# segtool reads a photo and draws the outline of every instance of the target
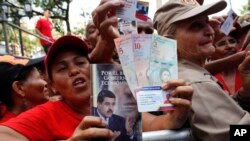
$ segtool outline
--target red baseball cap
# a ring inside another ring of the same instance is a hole
[[[72,35],[64,35],[56,40],[49,49],[48,53],[47,54],[44,63],[45,61],[45,64],[46,70],[50,79],[51,79],[51,67],[52,63],[56,56],[57,52],[63,48],[77,49],[82,51],[84,56],[89,60],[88,57],[88,46],[86,42],[80,38],[76,36]]]

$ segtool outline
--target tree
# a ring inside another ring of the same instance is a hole
[[[59,19],[63,21],[65,21],[67,29],[67,34],[70,34],[71,32],[71,30],[69,20],[69,12],[70,4],[72,0],[35,0],[33,4],[37,7],[39,7],[44,8],[42,9],[48,8],[50,9],[52,14],[51,18],[54,19]],[[43,14],[37,11],[33,10],[33,12],[39,15],[41,15]],[[57,29],[59,33],[62,30],[58,28]],[[26,0],[22,0],[24,1]]]
[[[83,23],[84,24],[82,24],[78,26],[73,28],[73,32],[71,32],[75,35],[77,35],[81,37],[81,38],[85,38],[86,30],[86,26],[91,19],[91,15],[87,12],[85,12],[82,8],[81,10],[81,14],[80,15],[85,19]]]
[[[72,0],[33,0],[32,2],[34,9],[32,9],[33,16],[42,15],[43,15],[43,13],[35,9],[50,9],[52,14],[51,19],[59,19],[65,22],[66,24],[67,30],[67,34],[70,34],[71,32],[71,30],[69,20],[69,12],[70,4]],[[6,0],[13,8],[24,9],[23,5],[24,5],[27,0]],[[58,32],[62,31],[60,30],[60,28]],[[4,0],[0,0],[1,2]]]
[[[243,7],[241,11],[241,14],[244,15],[240,17],[239,20],[241,23],[244,21],[245,17],[246,16],[250,14],[250,0],[247,1],[249,2],[245,5]]]
[[[46,8],[51,9],[52,16],[51,19],[52,19],[55,26],[56,31],[58,31],[61,35],[56,34],[59,36],[63,35],[64,33],[63,26],[63,22],[65,22],[67,27],[67,33],[70,34],[71,32],[69,20],[69,8],[71,0],[32,0],[33,4],[32,15],[34,16],[43,15],[43,12],[38,11],[38,9],[44,9]],[[12,18],[9,18],[8,22],[19,26],[27,30],[27,27],[25,27],[25,24],[23,25],[19,23],[21,17],[18,17],[18,10],[24,10],[24,5],[27,0],[0,0],[0,3],[5,2],[7,2],[11,8],[11,13],[9,16]],[[19,45],[20,45],[18,38],[18,30],[7,25],[6,30],[8,35],[8,39],[10,54],[19,55],[20,55],[20,49]],[[39,41],[35,37],[35,39],[26,34],[26,33],[22,32],[21,37],[22,35],[24,50],[24,55],[28,57],[32,56],[33,53],[39,45]],[[0,36],[0,41],[4,41],[4,36]],[[2,25],[0,28],[1,32],[2,30]]]

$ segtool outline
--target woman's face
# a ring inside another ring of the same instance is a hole
[[[218,59],[222,58],[235,54],[238,50],[237,40],[234,38],[230,36],[224,36],[223,38],[215,43],[215,52],[212,57],[214,59]]]
[[[89,42],[92,48],[90,49],[93,49],[96,45],[97,41],[99,37],[98,37],[99,35],[99,31],[96,27],[93,22],[92,22],[88,24],[87,27],[86,31],[87,33],[87,39]]]
[[[204,62],[206,58],[213,54],[215,50],[214,46],[213,45],[214,31],[210,25],[208,23],[208,17],[206,16],[197,16],[192,18],[179,22],[177,26],[176,33],[176,38],[178,45],[178,53],[179,57],[192,61],[192,62],[200,64],[200,62]]]
[[[47,101],[46,96],[48,92],[47,86],[47,82],[44,80],[42,78],[38,70],[34,67],[23,84],[24,87],[25,97],[30,103],[34,103],[31,105],[36,105],[41,104]]]
[[[90,100],[90,65],[88,60],[80,53],[75,50],[65,49],[67,50],[62,51],[57,55],[55,60],[52,63],[51,73],[53,78],[52,85],[68,104],[74,107],[82,107],[88,105]]]

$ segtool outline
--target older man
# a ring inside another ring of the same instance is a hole
[[[209,141],[225,141],[229,140],[229,124],[250,124],[250,116],[248,112],[243,110],[248,108],[250,104],[249,82],[249,77],[246,76],[250,68],[247,67],[246,63],[242,63],[240,71],[243,79],[243,86],[238,93],[236,98],[239,104],[238,104],[229,96],[228,96],[218,84],[216,79],[206,70],[203,67],[207,58],[214,53],[215,49],[213,45],[214,31],[209,23],[208,16],[209,15],[220,11],[226,7],[226,1],[220,1],[206,5],[201,6],[194,0],[189,1],[177,0],[170,0],[160,8],[157,11],[154,18],[154,26],[160,35],[177,39],[179,63],[179,77],[187,81],[194,89],[194,93],[192,101],[192,109],[189,118],[191,127],[194,135],[198,140]],[[249,58],[245,62],[249,62]]]

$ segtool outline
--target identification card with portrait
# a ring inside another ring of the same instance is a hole
[[[231,31],[234,24],[236,17],[237,19],[237,15],[231,8],[228,13],[228,16],[222,25],[220,30],[227,36]]]
[[[120,35],[124,35],[135,34],[137,33],[137,29],[136,14],[136,8],[137,0],[123,0],[125,4],[124,3],[124,7],[117,9],[116,14],[116,15],[118,18],[118,30]]]
[[[166,91],[162,90],[161,86],[146,86],[148,87],[143,87],[136,89],[136,96],[138,107],[138,111],[141,112],[147,112],[160,111],[173,110],[175,109],[171,103],[169,102],[170,94],[171,90]]]
[[[136,20],[132,20],[132,21],[130,20],[118,19],[118,31],[120,35],[124,35],[137,34],[137,24]]]
[[[136,20],[136,8],[137,0],[123,0],[125,4],[124,7],[117,9],[116,14],[117,17],[121,19],[131,21]]]

